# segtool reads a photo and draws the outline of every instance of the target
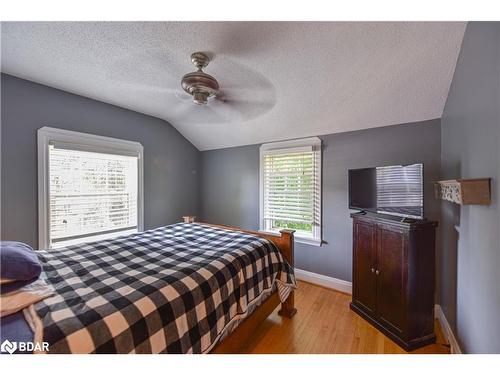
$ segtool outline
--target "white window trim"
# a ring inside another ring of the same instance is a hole
[[[38,214],[39,250],[45,250],[49,249],[50,239],[49,172],[49,143],[53,142],[71,145],[76,149],[94,152],[110,153],[120,155],[138,156],[138,199],[137,203],[138,223],[138,231],[144,231],[144,201],[143,146],[138,142],[72,131],[49,127],[42,127],[37,131],[38,141]]]
[[[264,217],[264,178],[263,174],[264,154],[268,151],[273,151],[277,153],[281,152],[286,153],[291,152],[295,149],[310,147],[312,147],[314,151],[319,151],[320,155],[318,163],[319,174],[318,178],[319,182],[319,192],[320,202],[318,215],[320,218],[320,224],[313,226],[313,237],[301,235],[300,233],[296,232],[294,237],[296,242],[317,246],[321,246],[322,242],[322,158],[321,139],[317,137],[312,137],[308,138],[298,139],[263,144],[260,146],[259,185],[260,216],[259,219],[259,231],[264,233],[279,234],[279,231],[270,231],[266,229],[263,217]]]

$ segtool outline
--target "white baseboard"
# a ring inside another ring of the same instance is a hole
[[[295,268],[295,275],[298,280],[306,281],[307,282],[336,290],[345,293],[352,294],[352,283],[347,281],[327,276]]]
[[[454,334],[449,323],[448,322],[440,305],[436,304],[435,307],[435,317],[438,319],[443,332],[450,345],[450,349],[452,354],[462,354],[462,351]]]

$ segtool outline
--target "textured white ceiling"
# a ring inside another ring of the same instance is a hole
[[[155,116],[167,120],[198,148],[204,150],[347,131],[437,118],[441,117],[466,25],[460,22],[158,22],[3,22],[1,35],[2,71],[6,73]],[[192,104],[181,94],[180,79],[184,73],[195,70],[189,59],[191,53],[198,50],[210,52],[215,57],[205,71],[216,76],[229,101],[205,108]]]

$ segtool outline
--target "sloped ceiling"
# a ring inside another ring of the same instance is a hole
[[[466,24],[462,22],[156,22],[3,22],[1,36],[2,72],[158,117],[167,120],[200,150],[205,150],[339,132],[431,119],[441,117],[458,55]],[[195,51],[206,51],[214,58],[205,71],[217,78],[229,101],[206,107],[195,106],[181,94],[180,81],[183,74],[195,70],[188,57]]]

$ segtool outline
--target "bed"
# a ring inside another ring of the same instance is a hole
[[[194,217],[184,217],[184,222],[136,234],[109,240],[83,244],[39,253],[47,282],[54,287],[54,295],[36,304],[34,309],[44,331],[37,334],[49,343],[49,353],[228,353],[237,352],[249,334],[281,303],[280,315],[290,318],[295,314],[293,290],[296,286],[293,270],[293,231],[285,230],[279,235],[265,234],[228,227],[194,222]]]

